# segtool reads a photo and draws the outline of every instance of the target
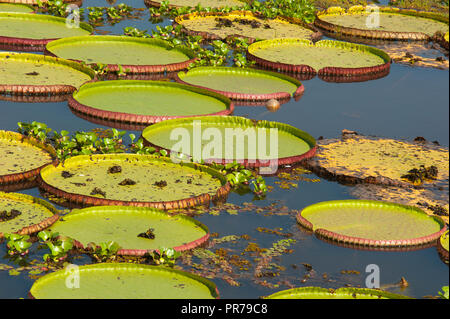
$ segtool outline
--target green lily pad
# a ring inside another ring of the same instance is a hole
[[[227,98],[209,91],[178,83],[163,81],[123,80],[88,83],[82,86],[78,91],[73,94],[73,98],[69,98],[69,106],[76,111],[104,119],[115,120],[122,122],[149,124],[172,118],[200,115],[226,115],[232,112],[233,106]]]
[[[46,228],[55,222],[58,218],[58,210],[48,203],[38,198],[23,194],[13,193],[8,193],[0,192],[0,214],[5,212],[10,214],[12,218],[2,218],[0,215],[0,238],[2,238],[4,234],[10,233],[29,234],[34,233]]]
[[[79,285],[77,289],[75,277],[68,287],[66,284],[68,276],[65,270],[60,270],[46,275],[38,279],[30,289],[31,296],[38,299],[164,299],[207,299],[218,298],[218,293],[215,284],[208,280],[189,273],[163,267],[136,264],[118,263],[111,264],[103,263],[93,265],[79,266],[78,271]]]
[[[315,151],[315,140],[307,133],[291,126],[281,123],[265,121],[253,121],[242,117],[226,116],[210,116],[206,117],[195,117],[165,121],[148,127],[143,131],[142,136],[148,143],[167,150],[180,153],[198,160],[202,159],[206,162],[240,162],[247,166],[268,166],[273,164],[284,165],[299,161],[313,155]]]
[[[394,8],[384,8],[378,9],[378,14],[361,6],[350,7],[347,11],[338,7],[334,7],[330,8],[326,11],[318,13],[318,19],[315,23],[318,27],[322,27],[322,21],[331,24],[330,28],[339,33],[348,30],[350,34],[354,29],[367,31],[370,33],[379,32],[378,38],[387,38],[391,37],[391,33],[395,32],[399,38],[410,33],[421,33],[430,37],[437,32],[447,32],[449,27],[447,18],[439,16],[433,13],[421,12],[410,10],[401,10]],[[365,37],[372,37],[369,33]],[[412,38],[412,34],[411,36],[407,38]]]
[[[278,292],[263,298],[268,299],[412,299],[409,297],[380,290],[364,288],[349,288],[329,289],[317,287],[303,287],[301,288],[294,288]]]
[[[236,100],[248,100],[263,99],[268,100],[272,98],[288,98],[303,92],[302,84],[297,80],[278,73],[264,71],[255,69],[231,67],[197,67],[185,72],[178,72],[178,80],[188,84],[203,88],[207,88]]]
[[[421,245],[435,241],[446,229],[445,223],[439,217],[431,217],[421,210],[415,207],[379,201],[361,200],[340,200],[338,201],[330,201],[314,204],[305,208],[298,214],[297,219],[301,225],[313,231],[321,237],[339,242],[358,244],[365,246],[392,247]]]
[[[362,45],[345,42],[328,40],[322,40],[315,43],[302,39],[281,39],[269,40],[257,42],[249,46],[248,51],[251,54],[250,59],[255,60],[252,56],[256,57],[256,63],[269,66],[270,64],[279,65],[279,64],[295,66],[307,66],[318,72],[325,68],[344,68],[359,69],[379,67],[389,63],[390,59],[388,55],[379,49]]]
[[[14,132],[0,130],[0,184],[18,183],[37,176],[41,168],[55,161],[56,157],[56,152],[51,146],[43,144],[32,138],[28,138],[18,133]]]
[[[219,172],[204,166],[191,163],[177,164],[173,163],[170,158],[160,158],[146,155],[126,154],[112,154],[108,155],[77,156],[68,159],[63,163],[57,166],[50,165],[42,169],[38,180],[39,186],[49,193],[76,203],[87,205],[122,205],[143,206],[168,209],[199,205],[224,195],[229,191],[229,187],[224,178]]]
[[[439,239],[437,245],[437,247],[439,254],[444,262],[448,264],[449,258],[449,231],[447,230]]]
[[[194,13],[188,14],[175,18],[175,23],[181,25],[191,33],[202,34],[206,34],[212,38],[224,39],[230,36],[238,35],[253,39],[265,39],[284,38],[299,37],[297,38],[311,39],[315,32],[300,22],[280,17],[273,19],[265,19],[256,15],[249,11],[235,11],[228,13]]]
[[[147,252],[164,247],[170,247],[180,251],[193,248],[205,242],[209,237],[209,232],[206,226],[195,220],[181,214],[172,216],[162,211],[150,208],[119,206],[103,206],[99,207],[92,207],[79,210],[74,210],[69,214],[64,216],[64,220],[58,222],[51,226],[51,230],[60,234],[74,239],[86,247],[90,242],[99,243],[113,241],[119,244],[121,248],[118,253],[123,254],[143,255]],[[138,236],[145,232],[150,229],[154,235],[153,239]]]
[[[9,12],[26,13],[30,13],[34,11],[34,10],[32,7],[25,4],[5,3],[0,3],[0,12]]]
[[[32,95],[37,94],[43,94],[56,93],[63,90],[65,94],[74,90],[82,84],[93,79],[95,75],[94,71],[75,62],[42,55],[22,53],[0,52],[0,93],[28,94]],[[33,88],[23,88],[19,90],[13,86],[25,87],[28,86],[33,86]],[[72,86],[71,91],[65,86]],[[46,87],[51,87],[49,92]]]
[[[82,61],[88,64],[96,63],[112,65],[122,65],[126,73],[146,73],[152,70],[159,72],[180,70],[188,66],[195,55],[187,48],[182,46],[172,47],[170,43],[164,40],[148,38],[137,38],[125,36],[85,36],[83,37],[75,37],[53,41],[47,44],[46,49],[51,53],[62,58]]]
[[[81,22],[79,28],[71,28],[67,27],[65,18],[55,17],[48,15],[8,12],[0,12],[0,34],[4,37],[23,39],[43,40],[46,39],[58,39],[66,37],[71,37],[75,36],[88,35],[92,33],[92,29],[88,24]]]
[[[232,7],[243,6],[244,2],[237,0],[169,0],[169,7],[195,7],[200,4],[204,8],[211,8]],[[149,6],[159,6],[163,0],[144,0],[145,4]]]

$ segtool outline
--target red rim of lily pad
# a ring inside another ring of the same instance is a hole
[[[172,24],[174,28],[180,25],[182,26],[181,32],[193,36],[202,36],[203,39],[210,40],[223,40],[225,39],[215,34],[209,32],[190,30],[183,26],[182,21],[187,20],[194,18],[212,16],[223,17],[229,15],[241,15],[244,17],[252,17],[262,19],[268,19],[260,14],[255,13],[251,11],[236,10],[238,11],[232,11],[227,13],[223,12],[198,12],[190,13],[179,16],[175,18]],[[315,32],[311,34],[310,39],[313,41],[317,41],[322,37],[322,33],[312,24],[308,24],[297,18],[289,17],[278,16],[277,19],[294,24],[295,24]],[[234,37],[247,39],[250,44],[254,42],[258,39],[238,34],[236,34],[225,37]]]
[[[45,96],[44,101],[45,103],[47,97],[57,95],[67,95],[73,93],[76,89],[76,87],[69,85],[56,84],[48,85],[32,85],[10,84],[0,84],[0,94],[9,95],[14,96],[12,95]],[[72,61],[59,58],[41,55],[25,53],[5,52],[0,52],[0,58],[10,59],[16,57],[20,59],[23,58],[28,61],[40,61],[67,66],[86,74],[91,77],[91,81],[96,79],[95,73],[92,69],[82,65],[82,64]]]
[[[60,39],[59,38],[37,39],[14,37],[0,36],[0,44],[2,49],[9,49],[13,51],[38,52],[43,52],[49,42]],[[32,15],[36,16],[37,19],[41,19],[40,18],[62,23],[66,24],[66,19],[49,15],[32,14],[26,13],[4,13],[3,15],[15,16]],[[88,24],[84,22],[80,22],[80,28],[87,31],[91,34],[93,33],[93,28]]]
[[[385,75],[389,73],[391,60],[388,54],[377,48],[353,43],[330,40],[323,40],[313,43],[307,40],[292,38],[282,38],[278,39],[266,40],[254,43],[249,46],[247,50],[247,58],[264,68],[279,71],[286,73],[303,74],[316,74],[320,77],[325,79],[339,76],[342,77],[356,78],[368,75],[374,75],[381,74]],[[264,46],[285,44],[289,43],[320,46],[336,46],[342,48],[346,48],[355,49],[376,55],[383,59],[384,63],[378,65],[367,67],[346,68],[342,67],[324,67],[319,70],[315,70],[313,67],[303,64],[297,65],[271,61],[259,57],[251,52],[257,47],[263,45]]]
[[[226,180],[224,176],[219,172],[206,166],[194,163],[183,163],[177,165],[186,166],[212,175],[220,180],[222,184],[213,196],[207,193],[178,200],[149,202],[141,201],[129,201],[109,199],[86,195],[67,192],[59,189],[55,186],[48,184],[42,177],[42,172],[38,175],[37,180],[39,188],[48,194],[67,200],[69,204],[74,202],[74,207],[101,206],[127,206],[148,207],[163,210],[182,209],[184,208],[205,205],[223,200],[231,190],[231,185]],[[157,157],[149,155],[127,154],[99,154],[95,155],[82,155],[69,158],[59,165],[66,165],[70,162],[87,158],[94,159],[92,158],[104,159],[111,158],[115,159],[126,160],[131,157],[157,161],[161,161],[175,165],[170,158],[162,157]],[[52,170],[56,165],[48,165],[43,170]]]
[[[308,206],[298,213],[296,218],[298,223],[303,227],[310,231],[313,231],[315,235],[321,239],[327,240],[330,242],[352,248],[354,247],[369,248],[382,248],[404,250],[403,248],[416,247],[420,246],[421,248],[435,245],[438,238],[447,231],[447,227],[442,219],[435,216],[430,217],[430,219],[434,219],[441,227],[440,231],[424,236],[410,239],[388,240],[379,240],[349,236],[340,234],[332,231],[321,228],[315,229],[312,223],[302,216],[302,213],[307,209],[313,206],[325,203],[338,204],[367,203],[387,206],[387,205],[398,208],[404,208],[409,210],[413,210],[421,214],[427,215],[426,213],[420,209],[415,207],[395,203],[367,200],[339,200],[319,203]]]
[[[125,73],[129,75],[136,74],[145,74],[170,73],[180,71],[186,69],[198,59],[190,49],[184,46],[178,46],[174,48],[184,54],[189,58],[185,61],[167,64],[142,65],[112,64],[106,64],[107,68],[107,74],[117,74],[117,72],[126,71]],[[87,41],[110,41],[133,42],[153,44],[167,48],[173,48],[168,41],[155,38],[140,38],[127,36],[101,35],[92,35],[88,36],[84,36],[65,38],[60,39],[47,43],[44,54],[56,57],[56,55],[51,50],[52,46],[63,44],[70,42]],[[96,63],[85,63],[88,65],[94,66],[101,62]],[[83,63],[83,61],[75,59],[70,59],[70,60]]]
[[[204,122],[211,121],[221,123],[229,122],[231,126],[242,124],[245,126],[267,128],[277,128],[285,131],[305,140],[311,148],[303,154],[280,158],[277,159],[277,165],[280,166],[289,165],[300,162],[306,159],[313,157],[316,153],[317,147],[315,139],[306,132],[287,124],[262,120],[258,121],[236,116],[216,116],[214,117],[197,117],[169,120],[173,122],[158,123],[148,127],[143,131],[142,136],[144,145],[153,147],[157,150],[165,149],[170,154],[171,150],[152,143],[144,137],[145,130],[157,129],[161,125],[167,124],[167,125],[175,123],[174,121],[178,121],[181,123],[188,121],[200,120]],[[238,163],[246,167],[256,168],[267,167],[270,165],[270,161],[266,161],[243,159],[245,160],[237,160]],[[208,164],[214,163],[219,164],[226,164],[235,162],[235,159],[223,159],[211,158],[202,160]],[[189,154],[184,154],[185,157],[189,158]]]
[[[78,92],[89,86],[93,87],[113,85],[121,84],[123,86],[127,84],[134,85],[162,85],[170,87],[174,87],[211,97],[219,100],[223,102],[227,105],[227,109],[214,113],[182,116],[168,115],[159,116],[135,114],[122,112],[116,112],[103,110],[85,105],[79,102],[71,95],[68,99],[68,103],[70,108],[78,113],[84,114],[90,117],[99,119],[106,121],[126,123],[128,125],[148,125],[172,119],[201,116],[207,116],[230,115],[234,110],[234,106],[228,98],[214,92],[208,90],[174,82],[164,81],[125,80],[100,81],[87,83],[79,88]]]
[[[190,242],[174,247],[170,247],[179,252],[190,250],[198,247],[204,244],[208,241],[210,237],[210,233],[208,227],[195,219],[184,215],[180,213],[175,216],[178,218],[188,220],[203,230],[206,234],[199,238]],[[123,256],[132,256],[141,257],[145,255],[154,251],[160,252],[159,249],[119,249],[117,254]],[[95,211],[101,210],[105,210],[105,213],[107,213],[109,209],[114,208],[114,206],[96,206],[93,208],[84,208],[79,211],[68,214],[75,214],[84,212],[90,209],[95,209]],[[169,215],[169,214],[163,211],[152,208],[136,207],[122,207],[121,210],[126,209],[134,211],[138,210],[142,210],[144,212],[149,210],[153,210]],[[81,250],[89,250],[89,248],[84,246],[81,242],[73,238],[73,242],[75,247]]]
[[[179,77],[182,72],[179,72],[175,77],[175,81],[184,84],[197,87],[203,89],[211,91],[216,93],[221,94],[229,98],[234,101],[257,102],[264,102],[269,100],[274,99],[287,102],[291,98],[291,94],[287,92],[278,92],[267,94],[252,94],[218,90],[190,83],[183,80]],[[296,85],[297,89],[292,96],[297,100],[303,95],[304,91],[304,87],[302,83],[297,80],[293,78],[279,73],[259,70],[250,68],[241,68],[219,67],[199,67],[183,73],[188,74],[192,70],[199,69],[210,70],[212,74],[215,71],[233,70],[237,71],[246,72],[251,72],[265,74],[278,78],[282,80],[290,82]]]
[[[47,228],[56,222],[59,218],[59,211],[53,206],[49,203],[39,198],[34,197],[29,195],[18,193],[8,193],[0,192],[0,197],[5,197],[9,199],[20,201],[24,201],[31,202],[35,204],[40,205],[44,207],[50,211],[54,215],[37,224],[24,227],[14,233],[22,235],[29,235],[40,231]],[[0,239],[3,238],[3,233],[0,232]]]
[[[341,26],[330,23],[320,19],[321,15],[328,14],[324,11],[316,14],[314,25],[320,29],[322,29],[332,34],[371,39],[396,40],[405,40],[428,41],[431,37],[421,32],[400,32],[392,31],[370,30],[366,30]],[[388,7],[378,7],[379,12],[384,13],[392,13],[405,15],[432,19],[441,22],[448,23],[448,18],[433,12],[424,12],[408,9],[403,9]],[[363,6],[362,11],[363,13],[365,9]]]
[[[36,139],[32,137],[26,136],[15,132],[9,131],[4,131],[0,130],[0,139],[15,140],[19,142],[28,144],[34,147],[36,147],[47,153],[52,157],[52,161],[41,166],[24,172],[10,174],[4,175],[0,175],[0,185],[2,186],[14,184],[18,184],[25,183],[24,185],[28,185],[27,181],[28,183],[32,179],[34,180],[39,174],[42,169],[46,166],[50,164],[57,165],[59,161],[58,162],[56,151],[51,145],[43,143]]]

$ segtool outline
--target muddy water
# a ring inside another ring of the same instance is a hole
[[[320,182],[300,181],[297,188],[281,189],[277,177],[269,177],[266,182],[274,188],[264,200],[254,201],[252,194],[240,195],[235,193],[228,196],[228,203],[239,205],[250,202],[259,207],[266,207],[275,203],[275,209],[251,210],[239,213],[222,211],[218,214],[204,214],[196,217],[220,237],[228,235],[247,235],[251,238],[215,246],[212,251],[221,247],[228,248],[239,255],[251,241],[263,248],[270,248],[273,243],[285,238],[274,234],[258,231],[258,226],[270,229],[282,228],[281,233],[291,233],[295,242],[289,247],[293,252],[272,258],[271,262],[283,267],[278,269],[280,276],[273,278],[260,278],[280,286],[276,287],[266,287],[254,282],[254,269],[234,273],[241,286],[233,286],[220,278],[211,279],[217,284],[222,298],[255,298],[288,288],[286,282],[298,287],[312,285],[335,288],[348,284],[365,286],[367,264],[375,264],[379,266],[381,286],[391,291],[419,298],[428,295],[434,295],[449,282],[448,266],[441,261],[435,248],[430,248],[408,252],[380,252],[362,251],[330,245],[301,230],[296,223],[294,212],[283,214],[283,206],[297,210],[320,201],[351,198],[351,187],[320,179]],[[422,136],[431,141],[437,140],[441,145],[448,146],[449,80],[448,70],[428,69],[394,64],[389,75],[378,80],[356,83],[329,83],[316,78],[303,82],[306,94],[298,101],[290,101],[273,114],[262,107],[236,107],[235,114],[251,118],[284,122],[306,131],[316,138],[320,136],[330,138],[339,136],[342,129],[354,130],[363,134],[397,138],[413,139],[417,136]],[[92,129],[101,126],[88,122],[73,115],[65,102],[57,103],[25,103],[0,101],[0,128],[6,130],[16,130],[18,121],[30,122],[34,120],[46,123],[54,129],[71,131]],[[9,276],[8,271],[0,270],[0,298],[14,298],[25,297],[33,282],[25,272],[17,276]],[[121,35],[124,26],[135,26],[141,29],[152,29],[146,14],[143,20],[130,20],[98,29]],[[0,246],[0,264],[15,265],[5,258],[5,244]],[[410,286],[403,290],[393,286],[403,276]],[[84,6],[108,6],[106,1],[87,1]],[[40,250],[30,255],[31,259],[41,260],[46,250]],[[37,188],[20,192],[41,197]],[[90,262],[87,257],[83,256],[73,262],[79,264]],[[342,274],[341,270],[355,270],[354,274]],[[313,270],[308,271],[303,263],[311,265]],[[304,176],[312,179],[318,178],[310,173]],[[301,282],[308,273],[310,277],[306,281]],[[125,1],[129,4],[136,5],[136,1]],[[242,256],[252,260],[247,253]],[[435,51],[435,55],[443,55]]]

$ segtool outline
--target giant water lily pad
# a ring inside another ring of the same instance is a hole
[[[345,135],[340,139],[324,139],[319,141],[319,150],[314,158],[305,162],[305,166],[320,176],[346,183],[364,183],[381,184],[391,186],[407,187],[416,184],[402,176],[409,175],[411,170],[420,170],[421,166],[428,169],[433,166],[437,169],[436,176],[430,180],[425,177],[416,181],[420,185],[424,186],[433,184],[437,186],[448,187],[449,167],[449,156],[448,149],[430,142],[422,141],[411,142],[386,138],[369,137],[360,135],[349,136]]]
[[[61,197],[77,204],[89,206],[94,205],[123,205],[152,207],[162,209],[173,209],[206,204],[213,200],[223,198],[231,189],[222,174],[208,167],[191,163],[177,164],[173,163],[170,158],[160,158],[146,155],[126,154],[112,154],[108,155],[76,156],[66,160],[58,166],[47,166],[42,170],[38,179],[39,186],[48,193]]]
[[[35,54],[4,52],[0,52],[0,93],[15,95],[44,95],[67,94],[72,92],[84,83],[91,80],[95,77],[95,72],[91,69],[75,62],[57,58]]]
[[[43,51],[47,43],[52,40],[68,37],[87,35],[91,34],[93,30],[91,26],[83,22],[79,23],[79,27],[68,27],[65,18],[56,17],[48,15],[33,14],[29,13],[5,12],[0,12],[0,44],[5,45],[10,45],[15,51],[19,50],[26,51]]]
[[[122,263],[103,263],[99,264],[80,266],[78,270],[80,286],[72,288],[67,288],[67,274],[65,270],[60,270],[46,275],[38,279],[33,285],[30,290],[31,297],[39,299],[187,299],[210,299],[220,297],[215,284],[208,280],[192,274],[169,268],[145,265]]]
[[[202,35],[204,37],[211,39],[224,39],[230,36],[240,36],[248,38],[252,40],[259,39],[287,38],[294,37],[309,39],[318,38],[317,32],[310,27],[301,22],[294,19],[279,17],[275,19],[266,19],[255,14],[249,11],[234,11],[229,13],[193,13],[180,16],[174,19],[174,25],[181,25],[188,34]]]
[[[340,76],[359,76],[367,74],[372,74],[385,73],[390,68],[390,58],[386,53],[376,48],[352,43],[328,40],[324,40],[313,43],[307,40],[295,38],[288,39],[277,39],[262,41],[254,43],[248,47],[247,57],[263,67],[291,73],[317,73],[321,76],[337,75]]]
[[[446,262],[448,265],[449,257],[449,234],[448,230],[438,239],[437,246],[439,254],[445,263]]]
[[[364,288],[349,288],[329,289],[317,287],[303,287],[299,288],[294,288],[277,292],[264,298],[269,299],[411,299],[409,297],[380,290]]]
[[[30,6],[25,4],[15,3],[0,3],[0,12],[9,12],[26,13],[30,13],[34,11],[34,9]]]
[[[49,145],[44,144],[33,138],[14,132],[0,130],[0,185],[21,183],[35,178],[43,167],[56,161],[56,151]]]
[[[4,234],[12,233],[29,234],[38,232],[54,223],[58,218],[58,211],[50,204],[38,198],[23,194],[0,192],[0,238],[2,238]]]
[[[436,241],[446,230],[445,224],[439,217],[431,217],[421,210],[415,207],[379,201],[359,200],[340,200],[317,203],[304,208],[297,216],[297,221],[304,227],[315,232],[319,237],[334,241],[338,243],[359,245],[365,247],[387,247],[392,248],[423,245]]]
[[[186,68],[192,63],[195,58],[194,53],[186,47],[182,46],[173,47],[169,42],[163,40],[150,38],[140,38],[124,36],[83,36],[57,40],[47,44],[46,50],[52,54],[62,58],[80,61],[90,64],[108,64],[108,70],[116,72],[120,70],[119,65],[122,67],[121,71],[132,74],[137,73],[157,73],[178,71]]]
[[[307,133],[289,125],[276,122],[262,121],[253,121],[242,117],[226,116],[209,116],[207,117],[198,117],[170,120],[150,126],[143,131],[142,136],[147,143],[175,153],[180,153],[196,160],[202,159],[206,162],[226,163],[235,161],[251,167],[274,166],[290,164],[315,155],[315,140]]]
[[[368,38],[396,40],[428,40],[437,32],[448,32],[448,18],[434,13],[422,12],[411,10],[405,10],[394,8],[378,8],[378,12],[373,12],[370,7],[356,6],[347,10],[337,7],[333,7],[318,13],[314,24],[318,27],[332,33],[357,37]]]
[[[169,7],[195,7],[200,4],[204,8],[211,8],[232,7],[243,6],[245,2],[237,0],[169,0]],[[147,6],[152,6],[159,7],[164,0],[143,0]]]
[[[165,247],[171,247],[178,251],[192,249],[208,240],[209,232],[207,227],[195,220],[181,214],[172,216],[162,211],[150,208],[119,206],[102,206],[100,207],[92,207],[79,210],[74,210],[69,214],[64,216],[64,221],[60,221],[51,226],[51,230],[60,234],[76,240],[76,246],[83,248],[87,247],[90,242],[98,243],[114,241],[122,248],[117,253],[121,255],[143,255],[148,252]],[[143,236],[149,229],[152,236]]]
[[[179,72],[176,80],[183,83],[193,85],[201,88],[205,88],[224,95],[234,100],[243,101],[264,101],[272,99],[283,100],[289,100],[291,96],[298,98],[304,93],[304,86],[296,79],[277,73],[248,68],[226,67],[198,67],[185,72]]]
[[[94,117],[113,121],[142,124],[150,124],[169,119],[201,115],[228,115],[234,110],[230,100],[218,94],[202,89],[195,88],[190,86],[172,82],[162,81],[118,80],[116,81],[109,81],[88,83],[82,86],[69,100],[69,105],[74,111]]]

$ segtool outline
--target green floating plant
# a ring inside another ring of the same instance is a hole
[[[29,241],[30,237],[30,236],[26,235],[12,234],[4,234],[3,236],[5,237],[6,241],[6,245],[8,249],[8,254],[12,256],[17,255],[23,256],[29,253],[29,249],[32,245],[33,244]]]
[[[46,231],[40,231],[37,236],[40,240],[45,244],[51,253],[43,255],[43,260],[47,262],[52,261],[56,263],[61,262],[67,258],[68,254],[74,246],[73,239],[65,236],[60,236],[60,234],[56,232]]]
[[[149,257],[151,257],[151,258],[156,265],[165,265],[171,267],[175,266],[176,259],[180,257],[181,253],[177,251],[172,248],[165,248],[163,247],[158,250],[154,250],[153,252],[149,253]]]

